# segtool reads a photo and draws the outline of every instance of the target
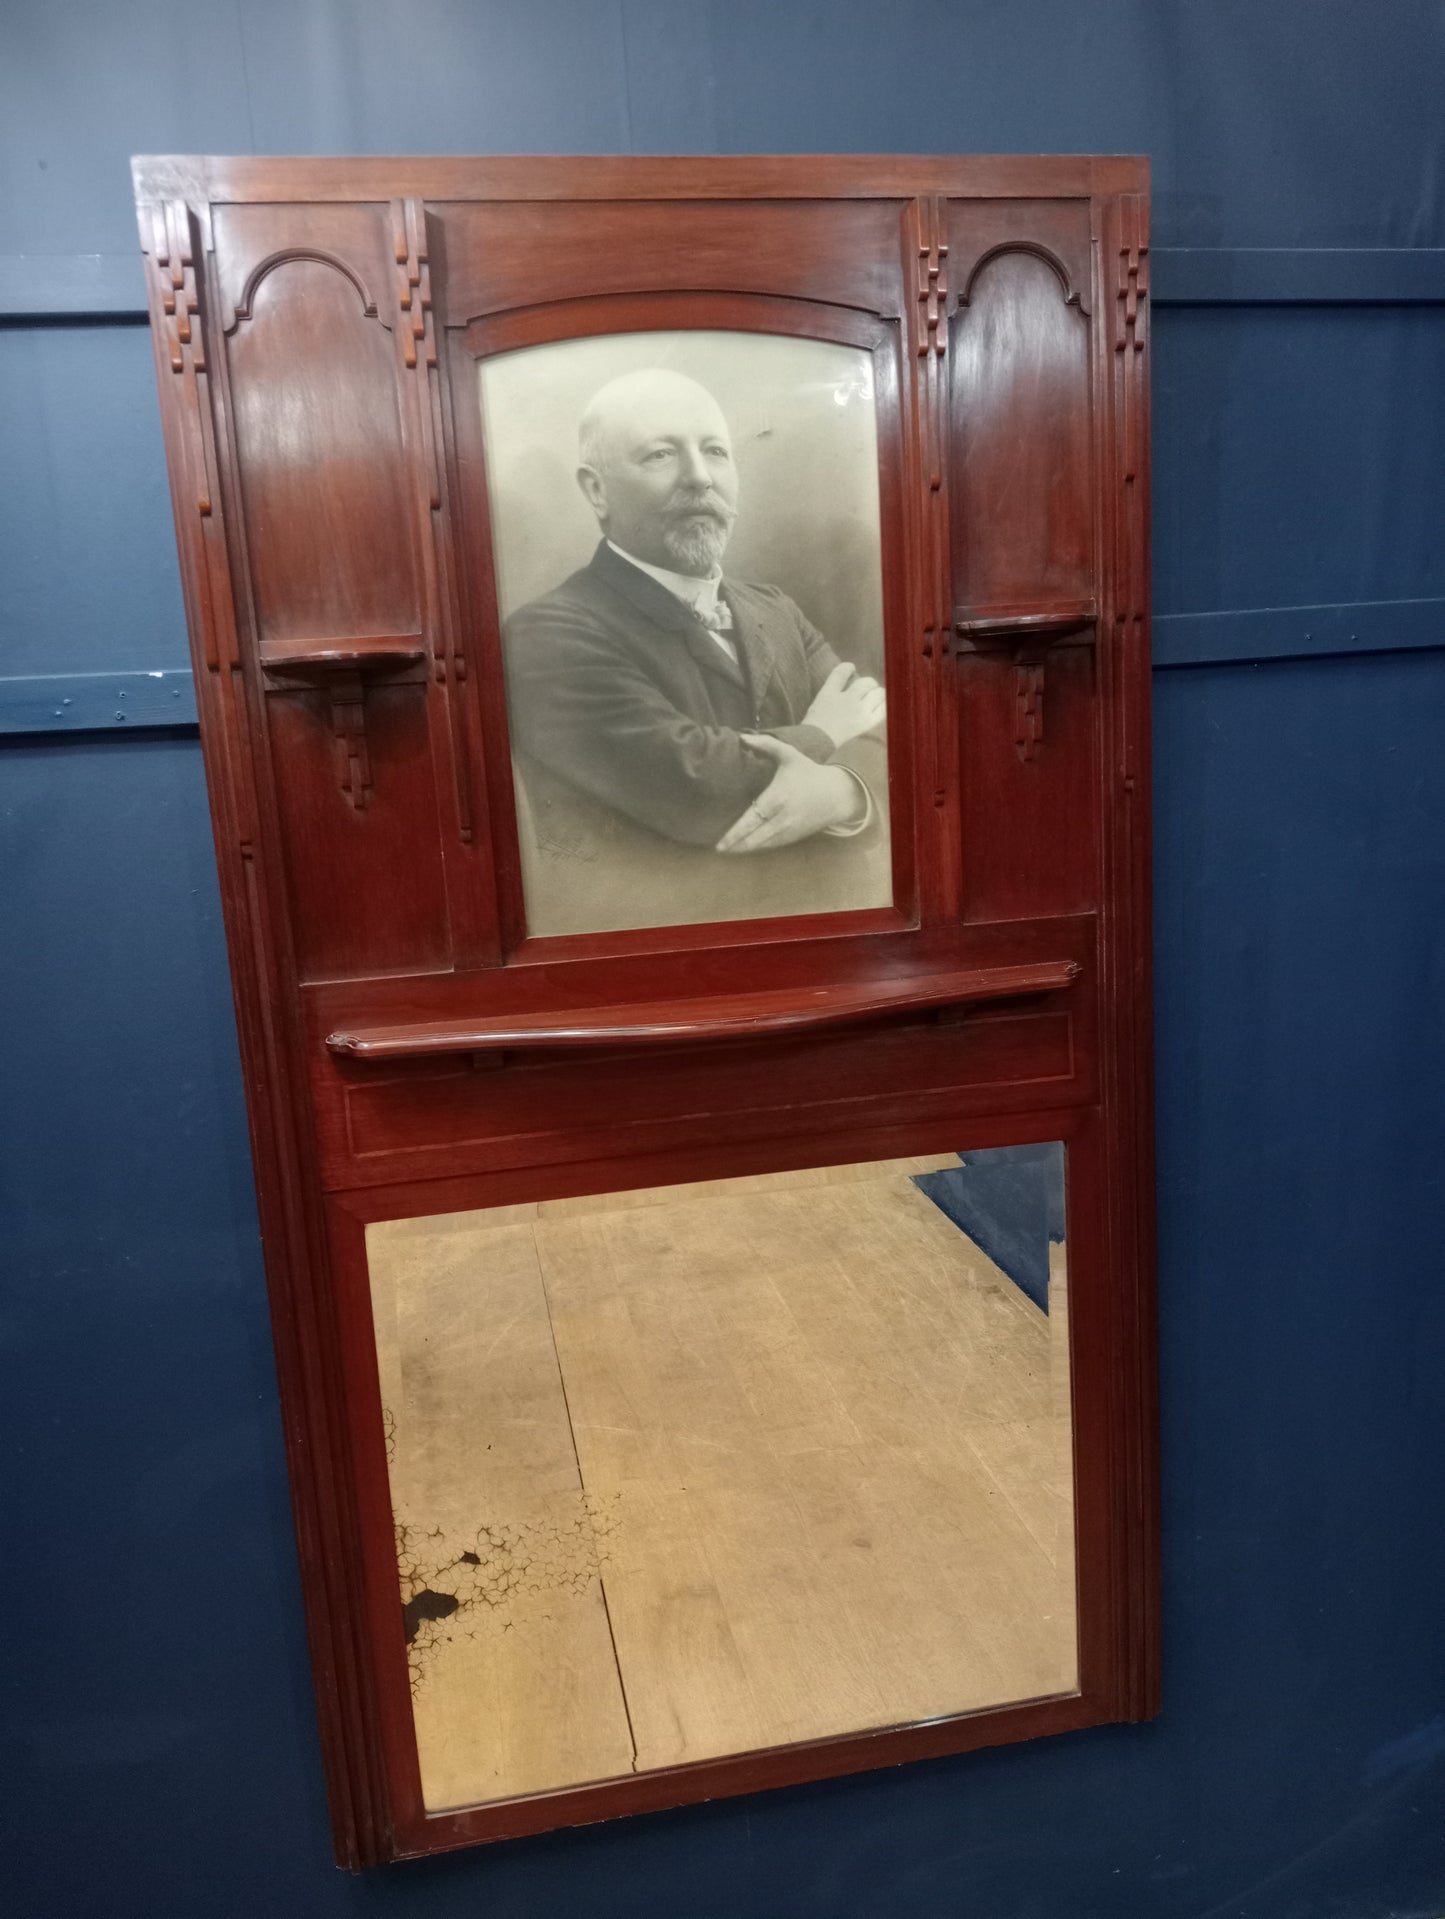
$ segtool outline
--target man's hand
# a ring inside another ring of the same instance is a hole
[[[843,662],[831,671],[814,697],[804,716],[804,722],[820,729],[833,741],[835,750],[882,723],[886,711],[884,691],[876,680],[858,674],[851,664]]]
[[[725,854],[749,853],[792,844],[826,829],[862,820],[868,803],[859,782],[843,768],[819,764],[786,743],[769,735],[741,734],[742,740],[751,748],[776,762],[777,769],[767,787],[733,824],[715,848]]]

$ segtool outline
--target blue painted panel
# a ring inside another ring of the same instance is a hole
[[[1150,298],[1154,305],[1319,304],[1439,304],[1445,301],[1445,248],[1162,248],[1155,244],[1150,253]]]
[[[219,0],[139,0],[120,8],[101,0],[68,0],[63,10],[40,0],[7,0],[3,15],[3,55],[0,59],[0,170],[7,187],[0,199],[0,252],[36,255],[96,252],[123,256],[139,249],[128,158],[135,153],[244,153],[252,150],[246,55],[241,29],[245,9]]]
[[[220,1811],[227,1801],[248,1807],[243,1824],[320,1869],[325,1816],[316,1764],[255,1209],[215,873],[197,742],[133,738],[99,748],[31,741],[0,751],[0,860],[7,900],[0,922],[0,1190],[6,1298],[0,1414],[6,1460],[5,1723],[10,1913],[139,1914],[145,1884],[153,1913],[220,1911],[209,1882],[243,1844]],[[230,1910],[256,1911],[251,1889]]]
[[[137,324],[145,322],[147,298],[142,257],[137,244],[122,254],[0,254],[0,318],[21,317],[30,319],[80,316],[122,318]]]
[[[1441,530],[1440,490],[1445,469],[1445,308],[1325,309],[1176,310],[1156,330],[1153,369],[1156,612],[1166,613],[1445,597],[1445,542]]]
[[[728,8],[683,7],[676,17],[708,21],[716,88],[716,149],[722,151],[1147,152],[1154,158],[1155,241],[1175,246],[1412,246],[1445,244],[1445,204],[1437,190],[1443,134],[1436,99],[1445,58],[1445,18],[1426,0],[1391,0],[1390,6],[1261,7],[1256,0],[1025,0],[1020,4],[901,0],[883,14],[860,5],[778,5],[772,0],[734,0]],[[1362,154],[1361,130],[1366,124],[1391,130]]]
[[[587,0],[537,0],[525,7],[494,0],[463,6],[448,0],[420,0],[403,14],[380,0],[245,1],[151,0],[118,8],[100,0],[68,0],[61,19],[46,0],[11,0],[5,11],[5,57],[0,60],[0,164],[12,190],[0,198],[0,254],[128,254],[138,248],[129,163],[135,153],[423,153],[627,151],[630,145],[623,31],[618,7]]]
[[[1392,1912],[1385,1833],[1413,1852],[1418,1876],[1398,1910],[1429,1912],[1445,1890],[1440,1814],[1445,1651],[1432,1590],[1445,1572],[1445,1454],[1429,1437],[1445,1350],[1445,1291],[1435,1281],[1445,1237],[1438,1094],[1445,1068],[1445,851],[1444,660],[1438,654],[1160,676],[1156,681],[1156,943],[1167,1610],[1165,1750],[1190,1725],[1212,1750],[1234,1754],[1226,1778],[1200,1753],[1198,1834],[1228,1835],[1240,1854],[1222,1915]]]
[[[261,0],[245,8],[243,30],[249,63],[267,79],[251,96],[254,151],[265,153],[576,153],[625,151],[629,149],[626,49],[619,7],[586,0],[531,0],[525,8],[494,0],[464,6],[433,0],[410,11],[403,32],[394,7],[381,0],[351,0],[342,13],[325,6],[295,6],[287,0]]]
[[[0,676],[184,668],[189,658],[149,331],[135,326],[70,326],[61,328],[0,329],[0,447]]]

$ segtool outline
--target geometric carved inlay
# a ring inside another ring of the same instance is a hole
[[[350,672],[332,676],[327,686],[330,703],[330,720],[337,753],[339,784],[354,808],[363,810],[372,791],[372,777],[365,727],[365,689],[360,673]]]
[[[918,358],[919,453],[928,496],[923,503],[923,549],[922,654],[929,660],[947,652],[947,610],[949,598],[946,506],[943,493],[947,403],[945,362],[948,340],[948,214],[945,196],[926,192],[913,201],[910,215],[913,232],[916,354]],[[940,809],[946,802],[945,766],[950,722],[944,701],[934,697],[932,730],[933,804]]]
[[[1021,659],[1015,662],[1015,746],[1021,761],[1028,764],[1034,760],[1037,748],[1043,737],[1044,662],[1027,662]]]
[[[945,348],[940,326],[946,315],[947,299],[946,265],[948,254],[944,205],[940,195],[924,195],[918,201],[920,226],[916,295],[921,311],[918,351],[920,357],[932,352],[942,357]]]
[[[359,812],[363,812],[372,789],[370,778],[370,755],[367,751],[367,688],[360,674],[334,674],[326,683],[333,737],[336,742],[336,771],[342,792]]]
[[[1121,249],[1121,283],[1117,294],[1123,305],[1123,328],[1115,350],[1123,353],[1127,345],[1140,354],[1144,348],[1144,331],[1141,321],[1142,304],[1148,297],[1147,246],[1130,245]]]
[[[424,210],[417,201],[397,200],[391,202],[394,256],[397,268],[397,298],[403,317],[403,345],[405,364],[409,369],[417,367],[419,347],[427,367],[436,364],[435,336],[429,320],[432,304]]]
[[[165,340],[171,371],[181,373],[186,366],[187,350],[195,371],[206,370],[200,336],[193,323],[200,310],[187,209],[169,202],[152,208],[153,251],[152,259],[162,281],[162,305],[166,320]]]

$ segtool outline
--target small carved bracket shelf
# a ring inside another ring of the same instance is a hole
[[[483,1053],[525,1047],[580,1049],[591,1047],[689,1042],[808,1032],[830,1026],[858,1023],[902,1013],[961,1008],[984,1001],[1033,996],[1069,988],[1082,970],[1075,960],[1059,960],[949,971],[907,979],[768,990],[631,1006],[605,1005],[560,1014],[518,1012],[464,1020],[362,1028],[330,1033],[325,1043],[332,1053],[374,1063],[455,1053]]]
[[[338,784],[354,808],[364,810],[374,785],[366,734],[365,700],[367,680],[382,677],[393,678],[417,667],[426,657],[420,634],[263,642],[259,657],[268,685],[279,692],[302,687],[323,691],[328,696],[331,727],[337,750]]]
[[[1097,602],[1090,600],[1023,605],[962,607],[955,609],[953,628],[955,654],[1008,654],[1015,672],[1015,745],[1021,762],[1032,763],[1044,736],[1043,704],[1046,657],[1057,648],[1094,645],[1098,618]]]

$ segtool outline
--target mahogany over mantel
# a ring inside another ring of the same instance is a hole
[[[1151,1713],[1158,1705],[1149,962],[1147,165],[1136,158],[140,159],[134,166],[161,402],[242,1051],[313,1666],[338,1857],[349,1866]],[[1079,1692],[433,1814],[421,1804],[364,1239],[367,1223],[618,1189],[1049,1140],[1067,1142]],[[488,356],[570,337],[663,328],[718,328],[832,341],[870,356],[876,397],[894,904],[860,912],[539,938],[528,932],[499,629],[477,368]]]

